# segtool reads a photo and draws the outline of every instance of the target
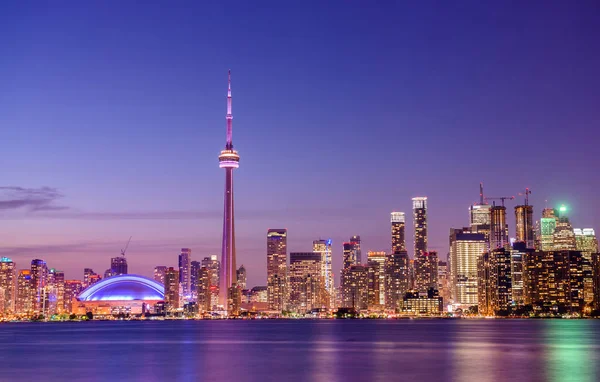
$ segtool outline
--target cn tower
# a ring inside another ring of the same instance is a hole
[[[219,303],[225,310],[229,311],[230,305],[228,297],[230,293],[230,288],[235,287],[237,283],[234,218],[233,174],[233,169],[239,168],[239,156],[236,150],[233,149],[232,136],[232,107],[231,84],[231,73],[229,70],[228,77],[227,112],[226,117],[226,142],[225,149],[220,152],[219,159],[219,167],[225,169],[226,173],[225,183],[222,249],[220,269]]]

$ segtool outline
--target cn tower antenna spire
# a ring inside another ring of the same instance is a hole
[[[228,82],[227,105],[227,113],[226,118],[227,124],[226,149],[233,149],[232,138],[232,107],[231,84],[231,69],[228,72]]]

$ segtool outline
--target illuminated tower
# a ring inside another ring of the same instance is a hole
[[[491,209],[491,216],[490,239],[490,247],[492,250],[498,248],[503,248],[508,242],[508,227],[506,223],[506,207],[502,206],[497,206],[493,205]]]
[[[16,292],[15,288],[16,284],[16,267],[14,262],[10,259],[6,257],[2,257],[0,260],[0,292],[4,296],[0,296],[2,303],[0,306],[0,316],[3,314],[14,313],[15,309],[15,304]]]
[[[401,251],[406,251],[405,234],[405,212],[391,212],[391,223],[392,245],[392,253],[397,253]]]
[[[324,307],[329,308],[333,305],[332,303],[334,296],[335,289],[334,288],[334,280],[332,270],[332,239],[322,240],[321,239],[313,241],[313,252],[321,254],[321,269],[322,285],[325,296],[322,300]]]
[[[181,252],[178,259],[179,271],[179,282],[182,287],[182,293],[185,298],[190,298],[192,290],[191,289],[191,248],[181,248]]]
[[[519,205],[515,207],[516,226],[516,241],[525,243],[527,248],[534,248],[534,237],[533,214],[533,206],[526,204],[524,205]]]
[[[224,197],[224,207],[223,230],[219,293],[219,304],[227,311],[232,304],[230,300],[237,295],[234,290],[237,284],[236,275],[237,268],[236,263],[234,217],[233,178],[233,169],[239,168],[239,156],[236,150],[234,150],[232,140],[232,107],[231,84],[231,76],[229,70],[228,81],[227,108],[226,121],[226,142],[225,149],[220,152],[219,159],[219,167],[225,169],[226,175]]]
[[[427,197],[416,197],[412,199],[413,203],[413,212],[414,234],[414,258],[427,252]]]
[[[287,229],[269,229],[267,233],[267,297],[270,310],[281,311],[285,308],[286,296],[288,294],[287,285]]]

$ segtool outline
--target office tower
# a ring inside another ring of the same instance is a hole
[[[154,280],[164,285],[165,285],[165,275],[168,268],[165,266],[156,266],[154,269]]]
[[[512,303],[515,307],[524,306],[523,266],[523,260],[526,253],[534,252],[534,249],[526,247],[525,243],[515,243],[510,251],[511,261],[511,272],[512,294]]]
[[[554,249],[554,233],[558,219],[557,215],[556,210],[549,208],[545,208],[542,212],[542,217],[540,220],[540,250],[545,251],[550,251]]]
[[[322,281],[322,257],[321,253],[313,252],[290,252],[290,259],[289,284],[290,287],[289,300],[289,306],[291,311],[303,314],[315,309],[323,307],[324,284]]]
[[[17,278],[16,305],[15,310],[17,314],[24,315],[30,315],[33,310],[33,293],[31,278],[31,269],[23,269],[19,271]]]
[[[470,233],[480,233],[485,235],[486,242],[490,243],[491,219],[491,210],[492,206],[488,204],[481,203],[472,205],[469,210],[470,214]]]
[[[83,282],[84,288],[86,288],[93,284],[93,282],[99,281],[99,275],[98,275],[90,268],[84,268],[84,278]]]
[[[198,282],[198,278],[201,267],[202,267],[200,262],[198,261],[191,261],[190,264],[190,281],[191,297],[193,301],[197,301]]]
[[[367,309],[368,305],[368,268],[361,265],[352,265],[347,268],[343,269],[341,275],[342,300],[341,307],[348,308],[352,308],[358,311]]]
[[[285,310],[286,296],[288,292],[287,287],[287,229],[269,229],[267,232],[267,295],[269,310],[278,311]]]
[[[128,274],[128,269],[127,260],[124,256],[121,256],[117,257],[111,258],[111,276],[119,275]]]
[[[491,207],[490,243],[490,249],[502,248],[509,243],[508,238],[508,227],[506,221],[506,208],[503,206],[495,206],[495,205]]]
[[[63,309],[65,313],[72,313],[72,305],[73,299],[77,297],[83,290],[83,283],[79,280],[66,280],[64,284],[64,305]]]
[[[164,288],[165,302],[168,303],[171,310],[177,310],[180,306],[180,296],[179,271],[170,266],[165,273],[165,281]]]
[[[478,306],[480,314],[485,315],[508,314],[512,300],[511,256],[511,252],[504,248],[499,248],[487,253],[480,255],[477,261],[478,279]]]
[[[2,296],[0,296],[2,300],[2,304],[0,304],[0,316],[15,313],[16,285],[16,265],[9,257],[2,257],[0,260],[0,289]]]
[[[178,258],[179,274],[179,281],[182,288],[183,295],[186,299],[191,297],[191,249],[187,248],[182,248],[180,254]]]
[[[367,254],[369,279],[368,282],[368,301],[369,309],[382,310],[385,306],[385,293],[386,287],[385,280],[385,265],[387,256],[385,252],[381,251],[369,251]]]
[[[343,242],[343,269],[348,268],[353,265],[361,265],[361,255],[360,240],[360,236],[352,236],[349,242]]]
[[[437,287],[439,296],[443,299],[444,302],[450,302],[451,298],[450,282],[450,278],[448,270],[448,263],[445,261],[438,260],[437,269],[438,278],[438,282]],[[449,256],[447,254],[447,259]]]
[[[236,271],[237,283],[238,287],[242,290],[247,289],[247,276],[246,269],[243,265]]]
[[[332,270],[332,239],[322,240],[321,239],[313,241],[313,252],[321,254],[321,266],[322,268],[321,273],[323,285],[323,289],[326,293],[323,307],[330,308],[333,306],[332,301],[335,297],[334,280]]]
[[[545,313],[554,313],[559,310],[575,313],[580,313],[584,306],[584,293],[585,277],[583,269],[585,260],[579,251],[537,251],[524,254],[523,266],[524,302],[527,305],[533,305],[535,309],[540,310]]]
[[[95,273],[89,276],[89,285],[87,286],[90,286],[100,281],[101,281],[102,277],[98,274],[95,274]]]
[[[413,205],[414,240],[414,258],[417,258],[417,256],[427,252],[427,240],[428,242],[427,233],[427,197],[416,197],[412,199]]]
[[[599,252],[599,248],[598,241],[596,237],[594,229],[590,228],[578,229],[580,228],[575,228],[574,231],[576,242],[576,249],[581,252],[584,257],[591,261],[591,254]]]
[[[431,251],[429,252],[425,252],[419,255],[414,259],[415,277],[415,289],[420,292],[426,292],[431,288],[438,289],[438,257],[436,251]]]
[[[212,306],[211,291],[211,270],[208,268],[203,266],[198,269],[196,277],[196,287],[197,301],[200,312],[206,312],[211,311]]]
[[[600,253],[592,253],[592,264],[593,290],[593,306],[592,304],[594,310],[600,310]]]
[[[451,274],[452,296],[454,303],[467,306],[477,305],[477,258],[487,251],[487,245],[484,233],[454,232],[451,236],[450,261],[451,267]]]
[[[45,303],[45,290],[48,272],[48,269],[45,261],[39,259],[35,259],[31,261],[31,276],[32,298],[32,309],[42,315]]]
[[[384,269],[385,275],[385,310],[397,312],[400,309],[404,295],[410,288],[410,281],[409,258],[407,252],[400,252],[389,254],[386,258]]]
[[[201,265],[208,268],[211,272],[211,286],[220,286],[220,262],[217,257],[217,255],[211,255],[206,257],[202,260]]]
[[[526,243],[527,248],[534,248],[534,236],[533,213],[533,206],[527,204],[525,205],[519,205],[515,207],[516,229],[516,241]]]
[[[391,245],[392,253],[398,253],[406,250],[405,233],[405,212],[391,212]]]
[[[226,131],[226,142],[225,149],[221,151],[219,158],[219,167],[225,169],[226,175],[224,201],[223,236],[222,244],[220,284],[219,291],[219,303],[225,310],[229,311],[228,295],[232,294],[229,288],[237,288],[236,271],[236,261],[235,238],[234,217],[233,173],[233,170],[239,167],[239,153],[233,148],[232,137],[232,106],[231,83],[231,76],[229,71],[228,81],[227,110],[226,120],[227,124]]]
[[[572,227],[566,214],[566,207],[561,206],[559,210],[559,215],[553,235],[553,251],[575,251],[577,247],[576,239],[574,231]]]
[[[401,313],[405,315],[409,315],[413,316],[424,315],[428,316],[441,314],[443,311],[443,299],[439,294],[438,289],[431,288],[426,292],[422,292],[410,291],[406,293],[403,299],[401,309]]]
[[[64,272],[53,268],[49,270],[48,285],[50,293],[47,293],[47,304],[49,307],[49,314],[62,314],[66,312],[64,308],[65,292],[65,279]]]

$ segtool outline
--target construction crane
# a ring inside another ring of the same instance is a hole
[[[124,258],[125,257],[126,251],[127,250],[131,240],[132,236],[131,235],[124,249],[121,249],[121,254]]]
[[[502,204],[502,207],[506,206],[505,205],[505,200],[513,200],[516,198],[513,196],[507,196],[503,197],[485,197],[485,200],[501,200]]]
[[[525,196],[525,206],[528,206],[529,204],[528,196],[531,194],[531,190],[528,188],[526,188],[524,193],[519,193],[520,196]]]

